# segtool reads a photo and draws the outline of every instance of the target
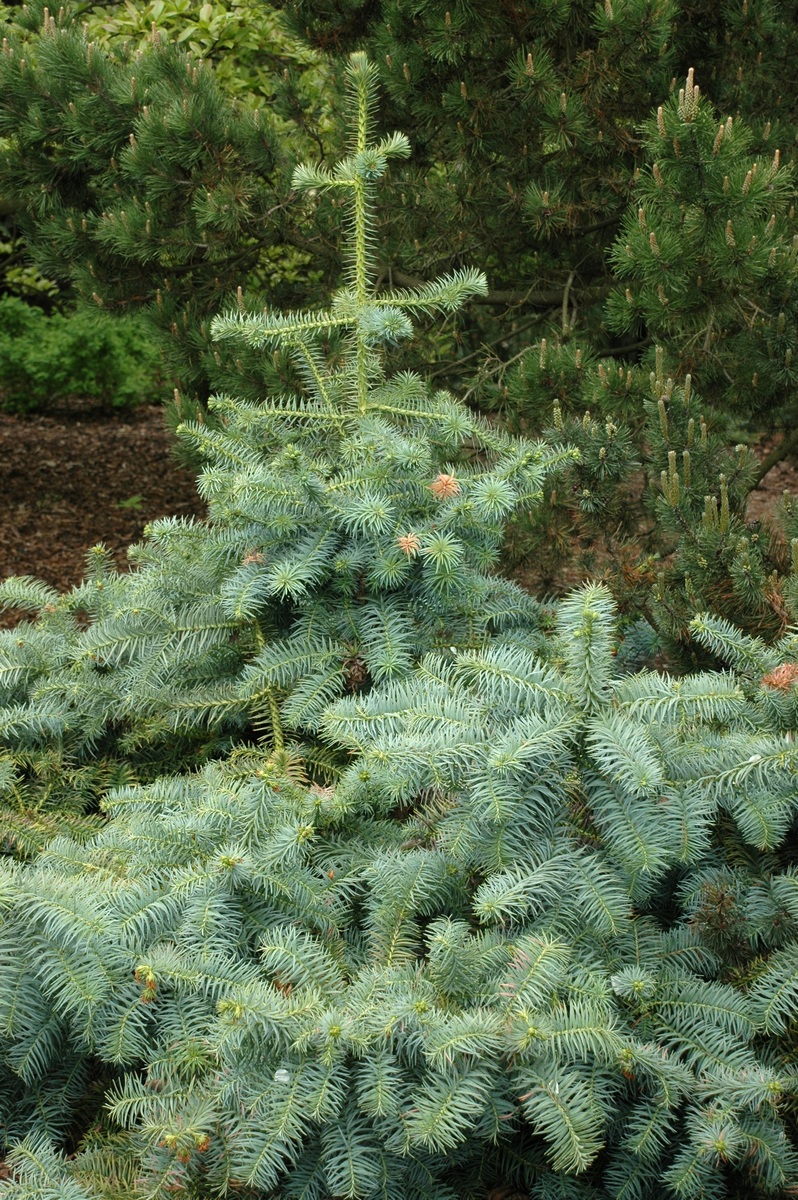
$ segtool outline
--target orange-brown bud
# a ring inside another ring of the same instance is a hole
[[[441,472],[429,486],[430,490],[437,499],[444,500],[455,496],[460,493],[460,484],[454,475],[447,473]]]

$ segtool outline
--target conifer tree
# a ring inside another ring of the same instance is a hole
[[[526,593],[494,572],[508,513],[536,502],[546,472],[574,457],[574,451],[511,438],[411,372],[385,375],[384,354],[411,335],[413,315],[453,311],[486,286],[479,272],[459,271],[424,287],[374,296],[372,192],[391,159],[408,153],[404,136],[366,140],[373,68],[362,66],[349,72],[359,97],[348,156],[334,168],[299,167],[294,187],[337,191],[351,207],[347,275],[327,311],[249,316],[236,309],[215,321],[216,335],[292,357],[301,390],[248,402],[223,396],[212,401],[218,428],[194,422],[183,433],[207,463],[198,485],[209,506],[208,522],[167,519],[155,523],[134,555],[138,570],[119,574],[99,548],[90,555],[88,577],[64,596],[32,579],[6,580],[0,587],[2,602],[39,615],[37,621],[0,634],[3,666],[0,734],[9,747],[7,790],[10,800],[7,834],[25,852],[53,831],[49,809],[63,822],[81,790],[91,799],[116,771],[152,774],[222,752],[233,740],[262,727],[280,747],[288,731],[313,729],[331,699],[405,674],[435,645],[479,646],[491,630],[534,619],[537,605]],[[333,330],[343,338],[336,353],[325,357],[324,339]]]
[[[347,68],[354,120],[349,154],[334,168],[301,167],[297,185],[340,190],[350,200],[349,275],[328,310],[299,314],[223,315],[217,333],[290,346],[307,381],[305,393],[251,404],[222,400],[220,429],[191,428],[218,451],[201,484],[214,504],[208,524],[161,524],[132,575],[106,580],[100,560],[86,586],[62,599],[25,580],[6,591],[43,614],[16,634],[19,701],[3,712],[9,753],[34,753],[48,737],[78,737],[88,764],[100,762],[109,732],[136,773],[158,733],[168,745],[144,778],[118,781],[102,802],[109,819],[94,837],[57,835],[31,863],[0,859],[0,1125],[9,1148],[2,1200],[233,1195],[321,1199],[475,1200],[497,1189],[537,1198],[723,1200],[783,1195],[796,1186],[794,1030],[798,975],[794,856],[798,643],[792,634],[769,646],[708,613],[694,619],[693,633],[727,668],[683,677],[625,669],[609,590],[589,584],[560,603],[548,619],[490,570],[505,516],[529,497],[557,452],[487,429],[461,406],[406,376],[383,375],[383,345],[406,335],[415,308],[446,309],[483,283],[474,273],[376,300],[370,294],[370,191],[405,139],[368,137],[376,72],[357,54]],[[259,740],[239,721],[258,688],[264,688],[272,725]],[[347,333],[345,362],[325,362],[317,338],[337,322]],[[107,730],[109,694],[129,709],[129,729]],[[191,735],[202,725],[216,740],[203,765]],[[334,686],[318,675],[335,663]]]
[[[540,428],[553,411],[552,428],[582,450],[580,465],[556,491],[557,507],[537,517],[542,533],[520,530],[515,555],[527,553],[560,522],[567,553],[572,513],[584,533],[621,567],[619,592],[628,610],[643,612],[669,646],[688,641],[691,616],[705,607],[753,631],[776,637],[792,619],[793,573],[792,518],[780,524],[748,527],[745,512],[751,489],[794,443],[794,290],[798,270],[793,170],[783,165],[778,147],[764,156],[752,153],[751,131],[740,118],[721,120],[699,92],[691,71],[684,85],[644,126],[646,162],[638,174],[633,201],[612,252],[620,283],[606,305],[609,320],[627,331],[647,330],[656,343],[639,363],[598,358],[589,341],[569,328],[558,338],[544,339],[511,370],[498,404],[513,428]],[[746,428],[781,432],[780,446],[762,465],[739,438]],[[643,465],[642,504],[631,499],[631,470]],[[656,562],[676,554],[664,569]]]

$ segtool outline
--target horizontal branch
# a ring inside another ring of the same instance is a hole
[[[566,293],[566,285],[542,291],[534,291],[532,285],[527,289],[491,289],[485,296],[475,296],[470,299],[476,303],[500,306],[513,306],[545,307],[561,306]],[[604,283],[583,288],[575,287],[571,284],[569,291],[578,295],[582,301],[589,302],[605,298],[611,292],[612,284],[608,281]],[[388,277],[402,286],[416,288],[426,285],[424,280],[391,267],[385,266],[381,268],[382,278]]]

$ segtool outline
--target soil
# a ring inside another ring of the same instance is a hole
[[[759,486],[750,494],[746,516],[749,522],[760,521],[771,515],[786,491],[794,496],[798,494],[798,468],[794,462],[786,460],[775,465],[768,473]],[[775,447],[775,439],[770,439],[756,448],[760,460]]]
[[[0,577],[31,574],[63,591],[81,581],[86,550],[101,541],[112,553],[120,569],[127,569],[126,549],[141,538],[145,524],[166,515],[204,515],[204,505],[197,495],[194,473],[175,462],[173,435],[165,426],[161,407],[145,406],[121,415],[96,410],[86,403],[74,402],[48,415],[0,415],[0,546]],[[778,463],[750,498],[748,520],[761,519],[772,512],[785,489],[798,494],[798,468],[790,462]],[[540,581],[529,565],[515,573],[532,591],[540,591]],[[761,458],[772,448],[772,440],[757,448]],[[575,586],[579,578],[568,579],[568,586]],[[9,613],[0,624],[13,622]]]
[[[85,552],[101,541],[112,553],[120,568],[127,568],[126,548],[140,539],[146,523],[166,515],[203,515],[204,507],[196,492],[195,475],[174,461],[174,435],[165,427],[162,408],[151,406],[112,415],[77,403],[49,415],[0,415],[0,546],[0,577],[31,574],[64,591],[82,580]]]

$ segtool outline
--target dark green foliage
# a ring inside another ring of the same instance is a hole
[[[23,412],[46,409],[51,404],[69,397],[90,397],[109,407],[126,407],[151,399],[158,393],[158,353],[138,320],[112,321],[101,313],[80,310],[69,315],[56,312],[48,316],[42,310],[15,297],[0,297],[0,407],[7,411]]]
[[[637,213],[628,212],[612,254],[616,273],[628,289],[613,293],[608,306],[610,322],[621,331],[639,336],[642,329],[667,348],[670,365],[679,379],[691,371],[700,381],[707,400],[751,418],[793,423],[796,415],[789,403],[798,377],[798,355],[794,366],[796,316],[795,283],[798,270],[793,172],[780,166],[782,152],[768,127],[755,153],[752,133],[741,119],[718,119],[710,106],[702,102],[691,73],[684,86],[644,127],[647,162],[636,182]]]
[[[620,14],[596,15],[594,4],[558,0],[545,4],[406,4],[390,0],[328,7],[292,2],[280,4],[296,34],[327,53],[367,44],[381,75],[384,118],[415,131],[411,169],[395,188],[406,193],[406,203],[392,205],[396,267],[408,271],[462,260],[490,264],[492,288],[510,289],[521,306],[524,286],[536,293],[564,286],[568,259],[581,261],[581,284],[605,275],[595,223],[607,228],[621,216],[634,158],[634,124],[667,88],[675,67],[673,29],[678,17],[678,4],[627,3]],[[566,238],[551,246],[547,239],[561,233],[579,239],[578,247]],[[537,300],[543,308],[558,301]]]
[[[167,368],[186,395],[208,396],[208,363],[213,361],[205,322],[255,267],[276,229],[273,213],[280,212],[273,185],[277,154],[273,127],[260,113],[236,109],[220,90],[210,69],[189,59],[181,49],[155,36],[145,53],[122,47],[110,56],[88,42],[79,25],[62,15],[47,18],[34,40],[14,30],[0,60],[0,136],[8,138],[0,155],[4,192],[18,204],[18,222],[46,275],[71,282],[81,295],[117,312],[143,310],[159,342],[167,348]],[[18,15],[29,28],[38,28],[42,9],[29,9]]]
[[[630,616],[644,614],[671,656],[696,655],[688,625],[696,611],[709,609],[752,631],[776,637],[789,621],[794,586],[794,568],[789,550],[790,522],[782,519],[781,527],[746,523],[746,504],[759,470],[758,460],[746,445],[727,446],[728,422],[706,404],[687,373],[681,386],[665,374],[663,353],[658,348],[651,372],[605,360],[595,364],[577,343],[543,343],[523,361],[510,379],[501,412],[511,426],[523,429],[526,399],[531,395],[552,406],[554,420],[544,433],[578,447],[580,455],[550,490],[542,513],[519,517],[509,529],[508,554],[515,563],[546,555],[552,580],[571,552],[575,529],[586,547],[587,569],[611,571],[613,587]]]

